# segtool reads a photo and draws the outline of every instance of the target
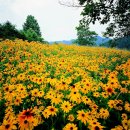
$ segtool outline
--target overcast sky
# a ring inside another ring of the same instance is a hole
[[[21,29],[22,29],[22,26],[26,19],[27,15],[33,15],[37,20],[39,24],[42,34],[43,38],[48,41],[63,40],[68,40],[76,38],[76,32],[75,28],[78,24],[80,19],[82,18],[80,15],[82,9],[80,8],[71,8],[63,6],[58,3],[58,0],[0,0],[0,23],[3,23],[7,21],[7,20],[11,22],[12,24],[16,25],[16,28]],[[96,31],[101,37],[101,31],[102,33],[105,29],[105,26],[100,26],[99,22],[98,24],[97,22],[96,25],[91,25],[90,28],[91,30]]]

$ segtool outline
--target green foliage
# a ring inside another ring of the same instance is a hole
[[[20,31],[15,28],[15,24],[14,26],[11,22],[7,21],[6,23],[2,24],[0,24],[0,40],[3,40],[8,39],[13,40],[17,38],[19,39],[28,40],[29,42],[33,41],[37,41],[47,44],[49,43],[46,41],[44,41],[44,40],[41,36],[40,28],[35,18],[33,17],[35,16],[29,15],[28,14],[26,21],[23,26],[23,30]]]
[[[4,39],[9,39],[14,40],[15,38],[24,39],[25,39],[25,36],[18,31],[15,27],[16,26],[10,23],[12,22],[7,21],[6,23],[2,24],[0,24],[0,39],[1,37],[4,41]]]
[[[39,36],[37,34],[34,30],[30,28],[31,29],[29,29],[25,31],[21,31],[21,32],[26,38],[29,42],[34,41],[38,41],[43,42],[43,38],[42,38]]]
[[[73,45],[77,45],[78,43],[77,44],[77,39],[73,40],[72,39],[72,43]]]
[[[23,26],[23,31],[25,31],[25,33],[28,29],[32,29],[40,38],[41,36],[41,34],[39,25],[37,21],[34,17],[35,16],[29,15],[28,14],[26,21]]]
[[[77,40],[74,42],[77,43],[80,45],[96,45],[95,40],[96,42],[96,37],[97,35],[95,31],[90,31],[89,29],[89,25],[87,21],[85,19],[84,17],[82,20],[81,19],[78,27],[76,27],[78,39],[77,37]]]
[[[29,15],[28,14],[26,21],[23,26],[23,31],[20,32],[26,37],[26,38],[29,42],[34,41],[44,42],[44,40],[41,36],[40,28],[37,21],[34,17],[35,16]]]
[[[116,39],[117,47],[120,48],[130,49],[130,36],[125,36],[127,37],[119,38]]]
[[[83,8],[82,15],[85,16],[87,16],[87,18],[89,21],[90,22],[95,23],[96,19],[97,20],[102,24],[105,24],[109,22],[111,23],[108,26],[104,35],[109,36],[114,36],[119,37],[130,36],[130,1],[128,0],[79,0],[79,4],[84,7]],[[110,22],[111,17],[112,18],[112,22]]]
[[[0,100],[0,111],[1,109],[0,116],[0,122],[2,122],[4,116],[5,110],[5,102],[7,101],[3,100]]]
[[[115,40],[112,40],[108,41],[108,43],[109,47],[113,47],[112,48],[117,46],[117,42]]]
[[[116,38],[112,39],[107,42],[100,45],[101,46],[112,47],[113,48],[114,47],[119,48],[123,49],[121,48],[130,49],[130,37],[124,37],[122,38]]]

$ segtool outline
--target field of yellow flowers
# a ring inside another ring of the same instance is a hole
[[[51,45],[42,44],[34,42],[28,43],[27,41],[17,40],[14,41],[6,40],[1,42],[0,43],[0,130],[75,130],[130,130],[130,51],[96,47],[87,47],[72,45],[55,44]]]

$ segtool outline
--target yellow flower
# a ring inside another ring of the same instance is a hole
[[[108,98],[109,95],[107,94],[109,93],[103,92],[101,94],[103,98]]]
[[[64,101],[61,106],[61,109],[66,113],[68,113],[72,108],[72,106],[69,101]]]
[[[120,88],[120,92],[123,93],[128,93],[128,89],[126,88]]]
[[[103,130],[104,126],[100,126],[102,125],[96,120],[98,119],[92,119],[94,120],[89,120],[89,124],[88,128],[91,130]]]
[[[98,109],[98,104],[97,106],[94,102],[90,104],[90,109],[91,107],[92,111],[97,111]]]
[[[58,110],[58,109],[53,106],[49,106],[48,105],[47,110],[49,114],[50,115],[55,116],[53,115],[57,115],[56,114]]]
[[[128,124],[128,120],[122,120],[122,126],[123,126],[125,130],[129,130],[128,127],[130,127],[130,124]]]
[[[75,118],[74,118],[73,114],[70,114],[68,117],[69,122],[70,121],[74,121]]]
[[[26,77],[24,73],[20,74],[17,76],[18,81],[19,80],[24,80]]]
[[[127,120],[127,118],[128,118],[126,113],[123,113],[121,117],[122,117],[122,120]]]
[[[78,113],[77,118],[79,120],[83,123],[86,124],[88,119],[86,113],[82,110],[80,110],[76,113]]]
[[[31,109],[26,109],[28,110],[24,110],[20,113],[19,113],[18,117],[18,121],[20,130],[25,130],[23,129],[32,130],[34,127],[34,125],[35,127],[38,123],[37,119],[34,117],[35,115],[34,111]]]
[[[105,89],[107,94],[110,95],[112,95],[114,92],[114,88],[110,86],[107,86]]]
[[[11,91],[13,91],[14,87],[14,85],[8,85],[6,84],[3,88],[3,89],[5,93]]]
[[[97,124],[90,127],[92,128],[89,130],[103,130],[104,126],[99,125],[101,124]]]
[[[95,97],[99,97],[100,95],[100,93],[98,92],[94,92],[93,95]]]
[[[45,109],[42,113],[45,118],[49,118],[50,113],[49,113],[47,109]]]
[[[119,125],[117,126],[116,127],[111,129],[112,130],[123,130],[124,129],[123,126]]]
[[[65,130],[78,130],[77,126],[75,125],[77,124],[69,123],[62,129]]]
[[[19,126],[20,130],[26,130],[24,129],[29,130],[33,130],[34,126],[32,122],[33,119],[31,118],[30,120],[25,118],[26,119],[24,119],[19,122]]]
[[[62,102],[61,98],[59,97],[53,97],[51,100],[51,104],[58,104]]]
[[[0,125],[0,130],[16,130],[17,128],[15,124],[16,124],[16,121],[10,120],[4,120],[1,126]]]
[[[108,105],[110,108],[114,108],[115,104],[114,100],[109,100]]]
[[[82,100],[85,105],[88,104],[88,105],[92,102],[91,99],[86,96],[82,96]]]
[[[105,119],[107,119],[109,116],[109,111],[107,109],[101,108],[99,112],[99,117]]]
[[[125,105],[126,106],[124,106],[126,111],[130,112],[130,103],[126,102]]]
[[[80,100],[81,96],[81,95],[78,90],[72,90],[70,94],[69,93],[68,98],[70,98],[70,101],[77,102],[81,102],[81,98]]]
[[[54,91],[53,90],[49,90],[45,96],[45,99],[52,99],[54,96]]]
[[[38,89],[35,89],[31,90],[31,92],[32,96],[37,97],[39,96],[39,90]]]
[[[16,99],[14,99],[14,105],[18,106],[22,103],[22,99],[20,97],[16,97]]]
[[[22,85],[24,84],[18,84],[16,87],[16,91],[19,93],[23,93],[21,94],[26,93],[26,87]]]

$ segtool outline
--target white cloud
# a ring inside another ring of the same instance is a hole
[[[38,22],[40,26],[43,36],[45,39],[46,40],[56,40],[71,39],[76,38],[76,32],[75,28],[78,24],[78,22],[80,19],[80,17],[81,9],[70,8],[63,6],[58,3],[58,0],[0,0],[0,23],[8,20],[12,22],[13,24],[17,25],[17,28],[22,29],[22,26],[26,19],[27,15],[34,15]],[[96,24],[94,28],[94,26],[91,26],[92,29],[99,32],[100,33],[103,28],[102,29],[100,28],[99,30],[99,24],[97,27]]]
[[[37,0],[39,1],[35,0],[15,0],[14,4],[13,2],[11,8],[14,13],[18,14],[25,13],[23,14],[27,13],[25,14],[30,13],[37,11],[36,12],[40,9],[40,8],[45,7],[46,3],[45,4],[44,0]]]
[[[96,21],[95,24],[90,24],[90,28],[91,30],[96,32],[98,35],[102,36],[102,33],[105,31],[106,25],[100,25],[100,23]]]

